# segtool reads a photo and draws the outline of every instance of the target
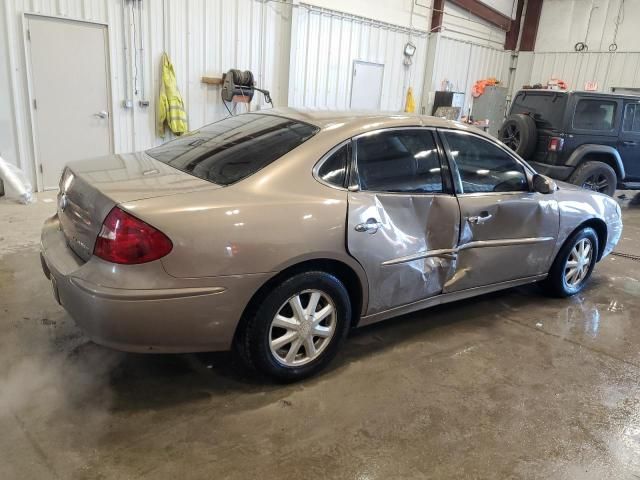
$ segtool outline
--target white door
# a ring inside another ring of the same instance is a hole
[[[354,61],[351,94],[350,108],[356,110],[379,110],[382,90],[384,66],[385,65],[359,61]]]
[[[106,26],[80,22],[27,16],[32,105],[35,131],[36,154],[41,183],[44,189],[56,189],[65,164],[71,161],[104,155],[112,152],[107,33]]]

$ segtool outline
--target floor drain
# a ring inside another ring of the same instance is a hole
[[[612,255],[633,260],[638,261],[640,261],[640,256],[638,255],[629,254],[625,253],[617,252],[612,252],[611,255]]]

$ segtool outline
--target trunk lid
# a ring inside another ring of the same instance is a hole
[[[57,211],[63,232],[71,249],[82,259],[86,261],[91,257],[96,239],[105,218],[114,206],[131,201],[203,190],[216,190],[220,186],[185,173],[152,158],[142,152],[132,154],[116,155],[69,163],[61,179],[58,197]]]

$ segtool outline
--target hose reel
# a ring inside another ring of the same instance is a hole
[[[263,93],[266,102],[273,105],[269,91],[256,87],[253,73],[249,70],[243,71],[236,69],[231,69],[223,75],[223,83],[221,93],[222,99],[227,102],[249,103],[252,99],[255,91]]]

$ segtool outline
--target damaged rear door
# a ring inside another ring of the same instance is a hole
[[[424,127],[384,129],[357,136],[353,141],[355,158],[350,187],[347,238],[348,251],[361,263],[367,274],[369,285],[369,303],[367,311],[369,315],[424,299],[442,292],[444,283],[453,275],[460,220],[458,204],[441,150],[437,145],[433,130]]]
[[[461,213],[460,239],[457,251],[457,265],[455,275],[445,284],[445,293],[539,275],[548,272],[559,228],[559,211],[554,195],[545,195],[532,191],[525,166],[505,150],[486,139],[469,131],[439,130],[451,161],[451,167]]]

